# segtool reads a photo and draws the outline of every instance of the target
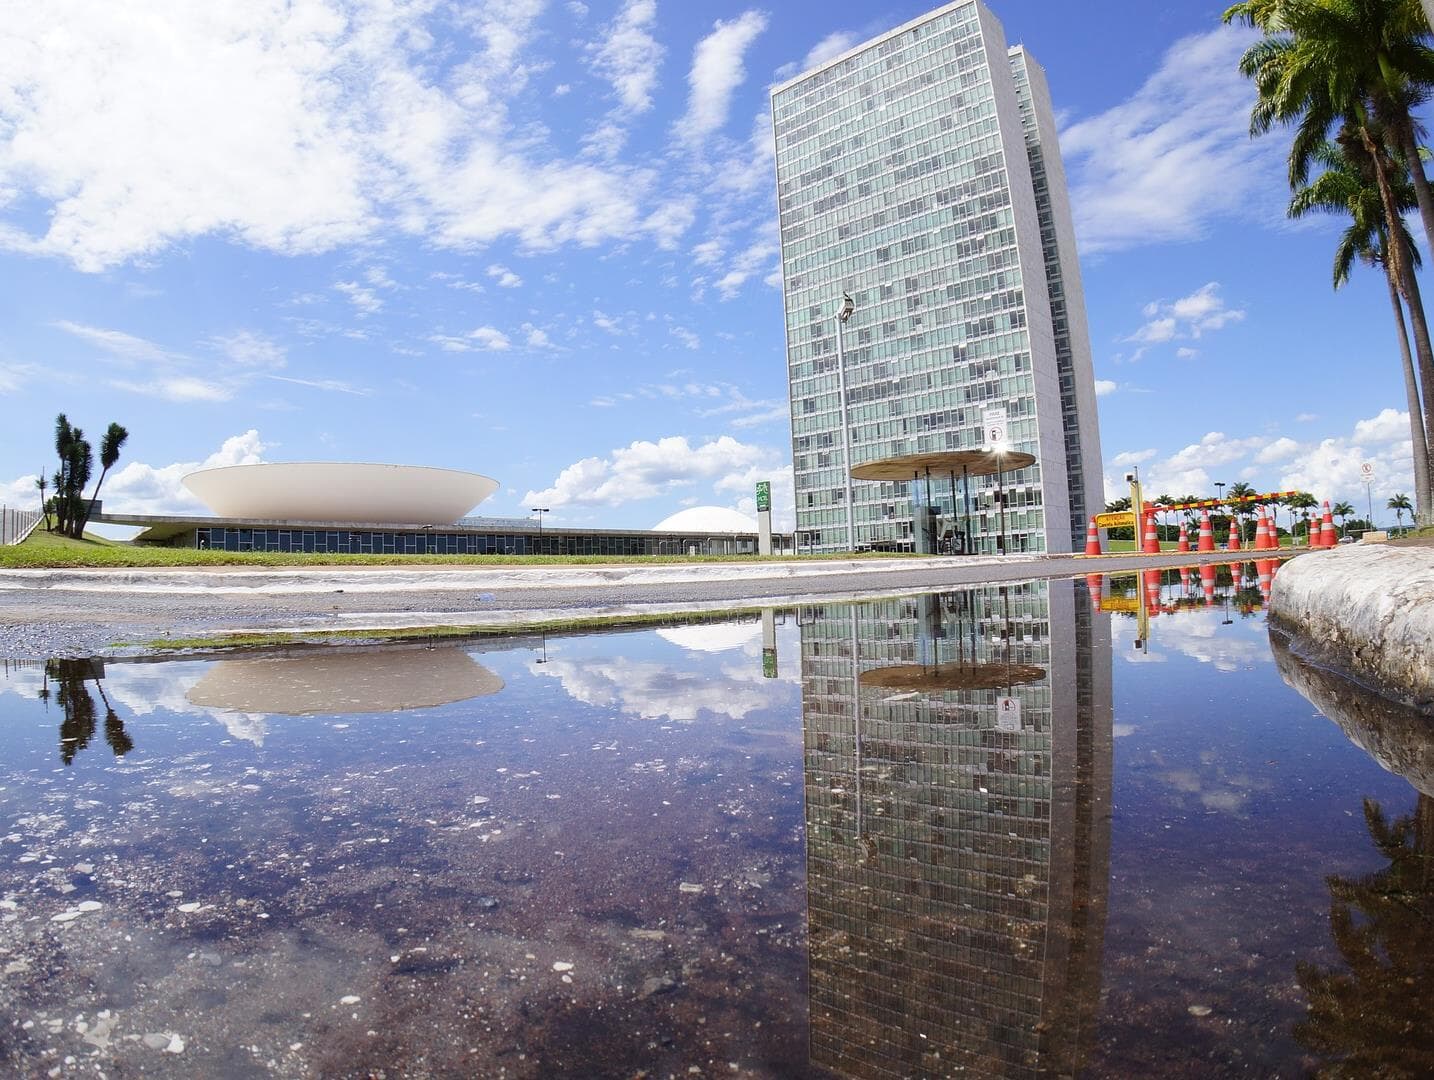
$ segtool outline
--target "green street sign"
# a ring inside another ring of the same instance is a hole
[[[770,511],[771,486],[769,481],[762,481],[757,483],[756,488],[756,505],[758,512],[766,511]]]

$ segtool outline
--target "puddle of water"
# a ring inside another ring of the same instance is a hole
[[[1430,1001],[1433,813],[1428,718],[1392,711],[1269,643],[1261,611],[1263,566],[1240,570],[988,587],[867,604],[814,604],[756,619],[505,643],[279,653],[221,661],[10,663],[0,687],[0,1068],[21,1075],[101,1070],[178,1076],[457,1075],[532,1077],[654,1076],[1297,1075],[1346,1059],[1385,1070],[1430,1061],[1416,1003]]]

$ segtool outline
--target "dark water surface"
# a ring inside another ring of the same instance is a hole
[[[222,660],[9,663],[0,676],[0,1072],[7,1075],[636,1077],[1303,1075],[1344,1065],[1352,1074],[1429,1075],[1434,988],[1434,810],[1434,719],[1406,713],[1304,664],[1266,629],[1255,564],[1240,579],[1191,575],[996,586],[865,604],[817,604],[752,618],[661,629],[467,644],[277,653]]]

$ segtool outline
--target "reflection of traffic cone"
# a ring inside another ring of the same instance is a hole
[[[1160,611],[1161,576],[1159,571],[1152,570],[1143,572],[1143,577],[1146,595],[1147,613],[1150,617],[1155,617]]]
[[[1103,586],[1103,574],[1087,574],[1086,579],[1090,600],[1094,609],[1099,612]]]
[[[1214,604],[1217,573],[1215,566],[1211,564],[1205,564],[1200,567],[1200,575],[1204,600],[1207,606]]]
[[[1322,547],[1329,548],[1337,546],[1337,541],[1335,537],[1335,529],[1329,502],[1325,501],[1323,505],[1322,522],[1320,528],[1320,541]]]
[[[1187,553],[1191,550],[1186,525],[1182,522],[1179,528],[1177,550],[1183,553]]]
[[[1270,597],[1272,580],[1276,560],[1259,560],[1256,564],[1258,579],[1258,586],[1263,600],[1267,603]]]
[[[1228,551],[1237,551],[1241,550],[1240,521],[1236,515],[1231,515],[1230,521],[1228,547]]]
[[[1143,549],[1144,553],[1160,553],[1160,547],[1156,529],[1154,512],[1147,509],[1145,518],[1144,531],[1144,542]]]
[[[1181,567],[1179,573],[1182,594],[1188,596],[1190,590],[1191,576],[1189,568]]]
[[[1200,552],[1211,552],[1216,550],[1213,537],[1208,511],[1202,511],[1196,549]]]
[[[1098,530],[1096,524],[1095,517],[1090,517],[1085,548],[1085,555],[1089,556],[1101,554],[1101,549]]]

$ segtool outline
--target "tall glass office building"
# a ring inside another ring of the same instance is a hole
[[[1063,551],[1084,537],[1085,518],[1101,505],[1101,461],[1090,351],[1073,229],[1047,83],[1041,69],[1022,48],[1008,49],[1001,25],[979,0],[961,0],[903,25],[775,88],[773,97],[798,541],[815,550],[917,547],[914,525],[929,500],[949,528],[965,531],[964,496],[945,485],[851,481],[850,466],[886,457],[981,447],[985,412],[1004,408],[1010,448],[1034,454],[1036,464],[1004,478],[1010,551]],[[972,479],[973,518],[968,550],[995,551],[1000,522],[996,481]]]

